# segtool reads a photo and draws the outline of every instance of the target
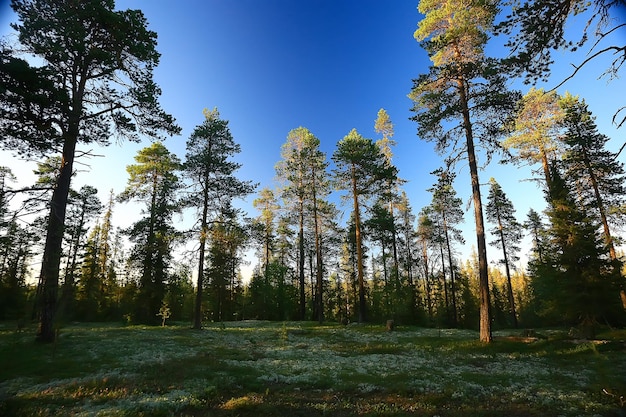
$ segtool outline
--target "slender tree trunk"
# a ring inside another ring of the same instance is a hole
[[[317,206],[315,192],[313,195],[313,210],[315,234],[316,258],[316,280],[317,288],[315,300],[317,311],[317,318],[319,323],[324,322],[323,301],[323,266],[321,249],[321,240],[318,222]]]
[[[55,334],[54,323],[57,305],[58,285],[66,209],[70,186],[76,146],[76,137],[78,137],[78,123],[76,123],[76,135],[69,135],[65,140],[62,153],[61,165],[57,182],[52,197],[40,277],[41,289],[41,296],[39,301],[39,324],[36,336],[37,341],[48,343],[55,341]]]
[[[357,266],[359,293],[359,303],[358,322],[362,323],[366,321],[365,289],[364,280],[363,259],[361,237],[360,212],[358,198],[356,171],[354,165],[352,168],[352,178],[353,198],[355,218],[355,234],[357,258]]]
[[[506,275],[507,277],[507,291],[510,311],[513,322],[514,328],[518,328],[518,324],[517,320],[515,303],[512,286],[511,276],[508,258],[503,230],[502,221],[501,223],[500,213],[497,213],[499,231],[503,254]]]
[[[593,187],[597,205],[600,215],[603,228],[605,244],[608,248],[611,261],[617,261],[617,256],[612,236],[610,230],[602,197],[600,193],[597,178],[590,165],[589,159],[586,152],[584,154],[584,162]],[[620,291],[620,298],[624,309],[626,310],[626,291],[623,287]]]
[[[449,236],[448,232],[447,221],[444,213],[444,232],[446,243],[447,250],[448,260],[450,271],[450,295],[452,307],[452,315],[453,325],[456,326],[458,321],[457,309],[456,302],[455,274],[453,262],[452,253]]]
[[[430,281],[429,276],[428,259],[428,255],[426,242],[422,242],[422,255],[424,267],[424,280],[426,296],[426,300],[429,319],[432,323],[433,317],[433,309],[431,295]]]
[[[445,259],[443,245],[444,244],[440,243],[439,248],[440,248],[440,252],[442,267],[442,279],[444,294],[444,303],[446,316],[446,320],[449,319],[449,301],[448,288],[446,280],[445,265]]]
[[[300,320],[305,320],[306,316],[306,306],[305,283],[305,273],[304,268],[305,268],[304,233],[304,212],[303,202],[301,198],[300,202],[299,219],[298,248],[299,246],[299,267],[300,301]]]
[[[390,214],[392,229],[392,243],[393,265],[393,271],[394,283],[396,290],[400,288],[399,271],[399,266],[397,244],[397,236],[395,224],[394,210],[392,201],[390,201]]]
[[[324,319],[323,298],[323,266],[321,238],[321,234],[319,222],[319,216],[317,204],[317,192],[316,177],[317,173],[314,164],[311,165],[312,193],[313,212],[314,222],[315,245],[316,257],[316,278],[317,288],[315,302],[317,310],[317,318],[319,323],[323,323]]]
[[[405,233],[406,247],[406,268],[408,281],[409,285],[413,285],[413,281],[412,260],[412,253],[411,248],[412,244],[411,239],[412,241],[408,228]]]
[[[143,305],[139,307],[144,311],[145,317],[142,318],[144,322],[151,324],[155,321],[152,313],[158,311],[158,307],[154,299],[156,294],[156,255],[158,243],[156,237],[155,226],[156,220],[157,198],[157,174],[153,171],[152,186],[152,191],[150,207],[150,215],[148,228],[147,245],[146,253],[144,254],[142,275],[139,292],[143,295],[141,302]]]
[[[385,243],[384,236],[382,236],[380,241],[381,249],[381,256],[383,268],[384,288],[384,300],[386,309],[385,314],[389,314],[391,310],[391,302],[389,294],[390,294],[390,285],[388,281],[388,275],[386,259],[387,256],[385,250]]]
[[[541,154],[541,161],[546,183],[546,186],[548,191],[548,195],[552,196],[552,179],[550,171],[550,166],[546,151],[543,149],[540,150]]]
[[[206,241],[208,230],[207,220],[208,214],[208,197],[207,182],[205,182],[203,189],[203,209],[201,221],[201,226],[199,242],[200,243],[199,252],[197,283],[197,287],[195,301],[194,315],[193,328],[199,330],[202,328],[202,307],[203,291],[204,269],[206,246]]]
[[[70,254],[68,258],[61,297],[59,301],[59,312],[63,317],[67,314],[68,306],[70,311],[74,303],[75,293],[75,281],[74,274],[76,266],[81,234],[85,221],[85,208],[83,203],[81,214],[77,228],[76,236],[72,239],[69,251]]]
[[[610,259],[614,261],[618,258],[617,257],[606,214],[606,211],[602,197],[599,190],[598,180],[591,166],[587,153],[583,151],[584,159],[584,164],[592,184],[596,201],[596,205],[599,211],[604,232],[605,244],[609,250]]]
[[[479,260],[479,282],[480,304],[480,330],[479,339],[484,342],[492,342],[492,337],[489,284],[488,273],[488,266],[486,250],[485,231],[477,163],[474,146],[474,141],[467,95],[466,88],[464,80],[460,79],[458,85],[460,96],[460,100],[462,107],[464,129],[466,136],[466,146],[470,171],[476,228],[478,256]]]

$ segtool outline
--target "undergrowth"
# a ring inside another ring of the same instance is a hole
[[[365,325],[346,326],[295,322],[277,323],[249,321],[207,325],[202,331],[192,330],[183,324],[165,327],[121,326],[110,324],[75,324],[62,329],[55,345],[37,345],[31,332],[16,333],[9,324],[0,325],[0,416],[268,416],[272,415],[313,416],[420,416],[532,416],[551,415],[574,416],[604,416],[626,414],[626,348],[621,331],[606,332],[594,341],[569,339],[565,331],[553,330],[538,331],[539,338],[518,338],[519,331],[500,331],[491,345],[479,342],[474,331],[402,327],[387,333],[383,326]]]

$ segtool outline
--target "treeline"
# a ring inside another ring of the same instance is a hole
[[[182,162],[159,142],[140,150],[128,171],[128,188],[103,204],[92,186],[70,192],[64,239],[57,320],[122,320],[126,322],[158,323],[160,310],[166,305],[171,319],[195,322],[245,319],[338,321],[342,322],[395,320],[400,323],[432,326],[477,328],[480,306],[477,253],[469,261],[458,258],[458,245],[464,243],[459,227],[463,221],[463,205],[454,188],[455,174],[446,166],[432,172],[431,203],[415,214],[393,166],[393,123],[382,108],[374,124],[380,140],[365,139],[354,130],[336,144],[333,172],[316,136],[302,126],[289,132],[276,167],[278,181],[275,189],[262,188],[253,203],[259,215],[248,219],[231,202],[252,193],[255,185],[236,177],[237,164],[231,161],[240,150],[218,110],[205,111],[205,121],[195,129],[187,144],[186,160]],[[542,215],[531,209],[525,219],[518,220],[514,206],[495,179],[491,179],[485,208],[493,245],[501,255],[489,272],[492,322],[497,327],[598,324],[623,324],[623,310],[619,296],[623,280],[611,230],[621,221],[624,168],[605,147],[608,137],[598,133],[588,107],[576,97],[532,90],[521,100],[515,126],[504,145],[539,161],[548,160],[548,171],[541,170],[548,210]],[[4,319],[32,318],[40,286],[27,287],[28,265],[40,256],[42,217],[25,224],[22,219],[44,209],[60,161],[53,157],[38,165],[39,182],[25,192],[29,197],[11,210],[14,178],[8,168],[2,168],[0,196],[2,218],[0,318]],[[143,217],[123,231],[114,227],[115,210],[131,198],[144,203]],[[546,124],[542,144],[528,140],[527,108],[540,109]],[[341,226],[337,206],[329,199],[334,188],[343,192],[353,210],[348,222]],[[258,261],[250,281],[244,284],[239,271],[246,252],[254,248]],[[522,236],[532,236],[533,246],[527,270],[517,269]],[[188,230],[175,229],[173,215],[185,210],[193,214],[194,227]]]
[[[425,325],[479,327],[481,340],[490,342],[492,326],[569,325],[592,335],[598,325],[624,325],[626,301],[622,264],[616,248],[624,207],[624,167],[606,147],[609,138],[598,132],[593,116],[582,98],[531,88],[526,95],[508,89],[508,77],[523,76],[533,84],[549,75],[551,48],[583,46],[587,32],[577,44],[564,40],[562,28],[570,15],[591,8],[591,4],[569,8],[540,0],[523,3],[497,24],[498,4],[479,2],[419,2],[422,16],[414,36],[431,57],[432,67],[414,81],[410,96],[419,139],[433,142],[446,161],[433,174],[432,203],[415,213],[402,189],[403,181],[393,163],[393,123],[382,108],[374,124],[379,140],[365,138],[354,129],[338,142],[332,156],[321,151],[319,138],[303,126],[289,132],[276,168],[278,183],[260,190],[254,203],[259,215],[250,219],[233,203],[254,193],[258,184],[237,178],[239,146],[217,110],[208,111],[188,139],[184,161],[164,147],[163,137],[180,133],[180,126],[158,104],[160,92],[151,75],[159,60],[155,38],[140,10],[115,11],[113,1],[93,0],[78,2],[14,0],[19,45],[0,44],[0,133],[2,148],[39,159],[37,185],[16,189],[11,171],[3,166],[0,193],[0,319],[38,319],[37,340],[53,342],[56,328],[66,320],[122,320],[155,324],[166,318],[188,320],[198,329],[204,320],[243,319],[369,321],[394,320]],[[107,144],[114,138],[155,139],[152,145],[140,150],[128,171],[127,188],[103,203],[92,186],[71,189],[78,144]],[[533,210],[522,221],[496,179],[491,179],[487,199],[482,197],[477,146],[490,158],[500,152],[509,162],[536,165],[548,208],[541,214]],[[476,256],[468,261],[459,259],[455,246],[461,243],[462,206],[454,188],[457,162],[467,163],[476,225]],[[139,219],[125,230],[115,229],[113,220],[120,205],[131,200],[144,205]],[[505,60],[487,57],[484,49],[491,35],[507,35],[512,53]],[[527,271],[515,270],[522,234],[530,233],[534,242]],[[243,285],[240,273],[244,253],[254,248],[259,258],[250,282]],[[599,14],[598,33],[611,34],[609,14],[617,3],[592,2]],[[331,192],[340,191],[352,214],[342,225]],[[486,248],[490,237],[501,256],[500,267],[489,267]],[[30,263],[42,259],[36,287],[26,286]],[[178,230],[173,221],[183,213],[193,213],[193,228]],[[624,59],[617,58],[607,72],[616,73]],[[555,19],[536,19],[547,14]]]

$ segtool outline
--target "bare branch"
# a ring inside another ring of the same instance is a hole
[[[572,64],[574,70],[572,74],[567,77],[556,86],[549,91],[554,91],[560,87],[575,76],[582,67],[600,55],[606,52],[613,50],[617,52],[622,51],[626,52],[626,47],[611,46],[597,52],[585,59],[582,63],[577,66]]]

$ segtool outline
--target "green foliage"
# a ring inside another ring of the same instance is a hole
[[[241,253],[248,238],[245,230],[237,217],[237,212],[232,210],[222,214],[209,230],[208,239],[210,243],[207,255],[207,267],[204,273],[205,281],[208,285],[207,292],[207,302],[206,315],[214,321],[230,320],[240,318],[242,313],[242,289],[241,280],[237,273],[242,257]]]
[[[626,204],[624,185],[625,174],[623,164],[617,160],[617,154],[608,150],[606,146],[609,140],[607,136],[599,133],[593,117],[585,101],[566,93],[559,104],[564,108],[565,116],[563,122],[565,133],[563,140],[565,146],[562,162],[565,168],[565,175],[569,183],[578,190],[577,197],[578,203],[584,207],[589,215],[593,215],[602,225],[605,245],[610,255],[612,260],[616,260],[615,245],[610,229],[623,224],[624,218],[620,208]]]
[[[622,278],[618,269],[613,268],[610,261],[605,256],[596,231],[596,225],[583,210],[576,205],[559,172],[554,167],[552,171],[553,183],[548,214],[552,225],[548,228],[549,248],[544,255],[544,262],[531,262],[530,269],[534,296],[538,298],[541,308],[541,313],[548,322],[582,327],[586,333],[593,335],[594,330],[598,324],[607,322],[619,325],[624,323],[624,313],[619,298],[619,291]]]
[[[135,318],[141,322],[153,323],[165,294],[165,284],[168,278],[168,271],[171,266],[171,248],[177,233],[172,225],[171,218],[180,208],[175,196],[180,185],[176,172],[181,167],[178,158],[167,150],[161,142],[156,142],[151,146],[141,149],[135,157],[137,163],[126,168],[129,174],[128,185],[119,197],[121,201],[136,199],[145,203],[144,218],[134,223],[132,227],[126,231],[131,241],[135,243],[131,257],[140,265],[141,277],[139,283],[139,296],[136,307]]]
[[[463,244],[464,239],[458,226],[463,220],[462,200],[458,197],[453,185],[456,175],[448,170],[440,168],[431,173],[437,177],[437,183],[427,190],[432,193],[432,200],[430,214],[430,219],[434,224],[434,231],[435,235],[431,237],[433,244],[438,246],[441,257],[444,300],[442,311],[445,311],[444,323],[449,323],[454,327],[458,321],[458,316],[456,282],[457,265],[453,255],[455,242]],[[446,275],[445,257],[448,263]]]
[[[515,217],[515,210],[512,203],[508,198],[498,183],[492,178],[490,181],[490,189],[488,197],[488,203],[486,207],[487,219],[496,225],[491,231],[496,237],[495,241],[491,243],[502,251],[502,258],[499,263],[504,264],[507,280],[507,286],[506,290],[508,302],[508,307],[513,327],[517,327],[517,315],[511,279],[511,271],[514,267],[515,262],[519,260],[518,253],[520,249],[519,245],[522,238],[521,226],[517,221]],[[497,306],[496,301],[493,306]]]
[[[428,53],[433,64],[427,74],[422,74],[416,79],[409,96],[415,104],[410,110],[416,113],[411,119],[418,123],[418,136],[423,140],[435,142],[437,151],[442,153],[451,148],[450,161],[458,160],[461,153],[465,153],[469,164],[476,229],[479,264],[481,341],[491,341],[489,309],[489,295],[488,270],[478,166],[475,148],[475,138],[479,138],[488,157],[497,149],[497,138],[503,134],[502,129],[513,110],[518,94],[507,89],[505,76],[499,71],[500,62],[485,57],[484,50],[497,10],[497,4],[493,2],[475,1],[465,2],[457,0],[421,0],[417,9],[424,15],[414,35]]]
[[[263,320],[272,320],[276,321],[291,320],[298,317],[298,288],[291,283],[292,273],[288,268],[277,261],[271,261],[263,271],[256,271],[248,287],[246,295],[246,306],[243,313],[246,318],[251,318]]]
[[[360,199],[364,199],[384,189],[385,184],[396,179],[397,173],[396,168],[388,164],[382,151],[372,140],[363,137],[353,128],[346,137],[338,142],[337,148],[333,154],[332,158],[335,163],[334,179],[339,189],[347,191],[352,198],[355,229],[357,276],[359,292],[358,313],[358,322],[366,321],[366,310],[365,281],[363,267],[363,249],[361,231],[361,204]]]
[[[231,159],[241,151],[240,145],[235,142],[228,126],[228,121],[221,119],[217,108],[211,111],[204,109],[205,121],[196,127],[187,141],[186,161],[183,166],[184,175],[191,183],[190,189],[183,198],[183,206],[195,208],[199,220],[196,227],[199,241],[198,258],[198,271],[196,297],[194,312],[194,328],[200,329],[202,325],[202,311],[204,276],[206,268],[205,261],[207,244],[212,245],[212,261],[217,263],[212,268],[232,268],[231,272],[224,272],[222,276],[215,278],[221,280],[233,279],[234,267],[237,263],[237,251],[242,243],[239,235],[232,241],[218,241],[210,240],[210,226],[213,221],[216,228],[222,227],[219,222],[235,222],[235,212],[232,206],[232,199],[242,198],[253,192],[256,187],[252,182],[239,180],[234,173],[242,166]],[[215,247],[223,244],[235,248],[230,250],[231,261],[215,261],[221,256],[215,253]],[[217,296],[219,304],[226,295],[220,291]]]
[[[305,281],[305,247],[307,243],[308,235],[312,235],[315,257],[315,287],[314,312],[321,323],[324,319],[323,290],[324,258],[325,252],[322,247],[322,242],[328,234],[321,231],[331,229],[335,207],[327,201],[331,186],[327,170],[328,166],[325,153],[320,150],[320,140],[306,128],[299,127],[288,132],[286,141],[281,148],[281,160],[276,165],[276,173],[282,188],[281,194],[287,214],[284,220],[296,226],[298,236],[297,240],[299,262],[297,266],[300,291],[299,295],[300,309],[300,318],[304,319],[306,314]]]

